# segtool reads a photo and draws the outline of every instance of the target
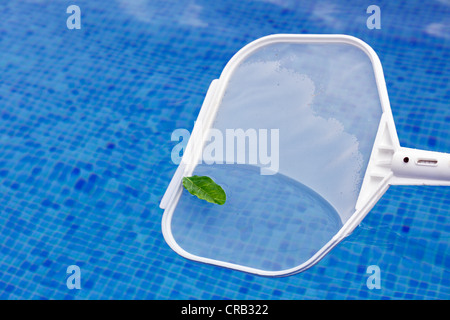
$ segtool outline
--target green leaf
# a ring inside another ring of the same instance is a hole
[[[222,205],[226,202],[226,195],[223,189],[208,176],[198,176],[197,175],[190,177],[184,177],[182,181],[183,185],[191,194],[196,196],[200,199],[205,200],[209,202],[217,204]]]

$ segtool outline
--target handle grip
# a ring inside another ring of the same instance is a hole
[[[421,150],[401,147],[394,153],[392,161],[392,168],[393,176],[391,179],[391,184],[404,185],[439,185],[446,186],[450,185],[450,154],[445,153]]]

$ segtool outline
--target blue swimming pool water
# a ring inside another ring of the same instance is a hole
[[[403,146],[450,153],[449,27],[450,5],[447,0],[398,2],[376,1],[381,9],[381,30],[370,30],[366,27],[367,1],[312,1],[308,4],[295,0],[227,1],[192,0],[188,1],[118,0],[107,2],[76,0],[66,1],[25,0],[0,2],[0,228],[0,299],[379,299],[450,299],[449,211],[450,187],[391,187],[358,228],[317,265],[303,273],[285,278],[264,278],[185,260],[167,246],[161,234],[161,211],[158,204],[176,168],[169,158],[175,143],[169,139],[174,128],[192,128],[210,81],[219,76],[225,64],[242,46],[259,37],[275,33],[345,33],[361,38],[374,48],[382,62],[400,141]],[[67,7],[73,3],[81,8],[82,26],[81,30],[67,30]],[[68,265],[78,265],[81,270],[81,290],[69,290],[66,285]],[[381,272],[381,289],[369,290],[366,285],[369,265],[379,265]]]

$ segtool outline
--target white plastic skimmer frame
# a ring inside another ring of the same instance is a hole
[[[354,230],[391,185],[429,185],[450,186],[450,154],[401,147],[397,135],[389,101],[385,80],[380,60],[372,48],[364,42],[354,37],[346,35],[311,35],[279,34],[264,37],[248,44],[232,57],[224,69],[219,79],[213,80],[208,90],[182,159],[162,199],[160,206],[164,211],[162,222],[162,232],[167,243],[178,254],[188,259],[196,261],[265,276],[284,276],[301,272],[317,263],[334,247]],[[171,225],[172,218],[183,190],[181,181],[183,177],[192,175],[199,161],[207,136],[208,129],[212,127],[230,79],[238,67],[245,59],[264,47],[278,43],[295,44],[347,44],[359,49],[368,56],[372,65],[381,108],[381,119],[379,119],[378,129],[359,192],[353,214],[344,221],[339,231],[319,250],[307,260],[297,266],[281,270],[267,270],[210,258],[192,254],[181,247],[174,238]]]

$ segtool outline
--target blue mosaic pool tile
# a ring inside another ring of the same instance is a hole
[[[172,130],[179,128],[192,129],[209,83],[219,76],[226,63],[242,46],[259,37],[275,33],[347,33],[361,38],[374,48],[382,62],[400,141],[403,146],[450,153],[449,124],[449,37],[438,26],[448,27],[450,7],[442,0],[425,6],[419,1],[398,2],[378,1],[382,14],[382,30],[368,30],[365,25],[367,3],[363,1],[339,2],[327,1],[298,4],[294,1],[132,1],[116,0],[106,7],[97,2],[81,0],[73,1],[82,9],[82,30],[68,30],[65,26],[67,1],[48,1],[1,2],[0,10],[0,200],[0,299],[446,299],[450,297],[448,241],[450,229],[447,218],[450,199],[449,188],[423,187],[391,187],[356,230],[317,265],[303,273],[285,278],[265,278],[188,261],[175,254],[164,242],[160,225],[162,212],[158,204],[176,168],[170,161]],[[68,266],[74,264],[82,268],[81,290],[69,290],[66,285]],[[381,289],[369,290],[366,285],[368,266],[375,264],[381,268]]]

